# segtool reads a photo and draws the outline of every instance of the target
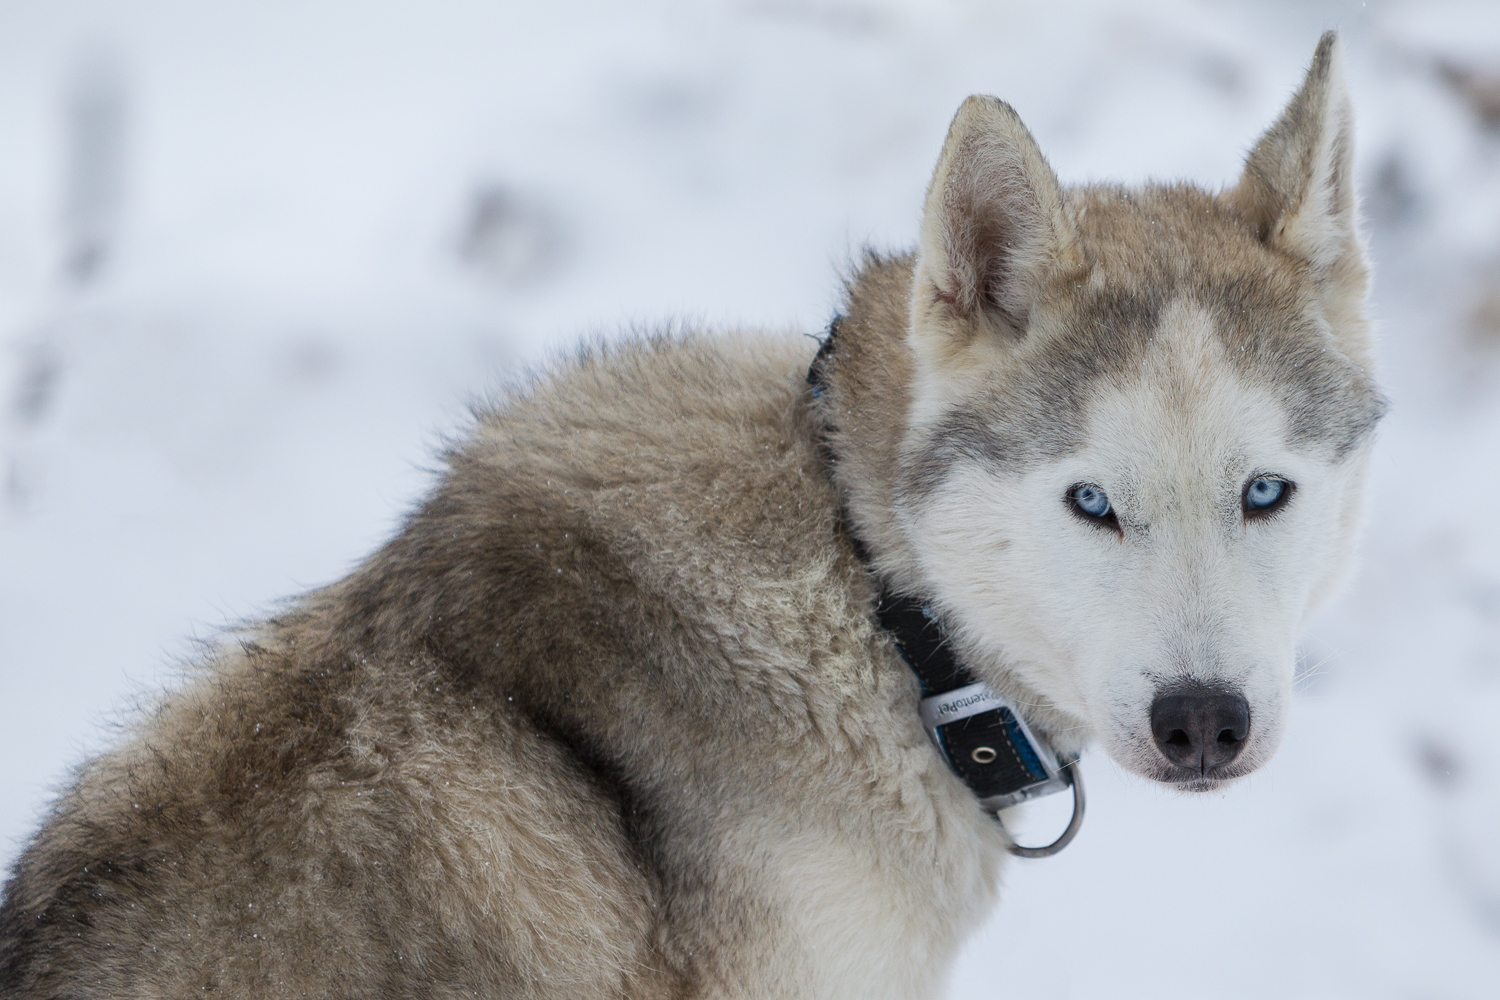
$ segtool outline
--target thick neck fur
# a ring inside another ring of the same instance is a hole
[[[843,502],[846,526],[859,541],[873,571],[886,586],[898,592],[926,596],[914,553],[901,528],[898,515],[904,501],[902,452],[907,443],[916,362],[908,338],[915,253],[887,257],[870,251],[848,284],[845,308],[832,333],[834,345],[815,362],[822,387],[811,403],[813,416],[822,433],[832,475]],[[1002,658],[964,643],[961,636],[951,636],[959,645],[960,660],[1017,703],[1034,707],[1027,719],[1065,753],[1082,749],[1065,734],[1080,731],[1079,721],[1055,710],[1007,669]]]
[[[895,514],[900,501],[901,453],[906,438],[915,367],[907,336],[915,254],[886,257],[871,252],[849,282],[846,306],[832,333],[833,345],[816,362],[825,388],[813,402],[813,414],[825,436],[833,477],[843,499],[848,526],[864,547],[877,574],[896,589],[911,592],[921,589],[915,566]]]

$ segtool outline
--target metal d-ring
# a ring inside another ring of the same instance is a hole
[[[1059,837],[1050,844],[1040,847],[1025,847],[1012,842],[1008,847],[1009,852],[1020,857],[1035,858],[1048,857],[1059,852],[1070,843],[1080,828],[1084,816],[1085,798],[1081,776],[1076,760],[1067,762],[1061,766],[1061,773],[1066,776],[1073,793],[1073,811],[1069,824]]]

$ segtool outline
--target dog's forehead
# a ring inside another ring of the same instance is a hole
[[[1287,445],[1298,450],[1321,452],[1336,462],[1358,446],[1382,414],[1385,404],[1368,373],[1340,352],[1322,309],[1318,286],[1305,265],[1266,248],[1252,229],[1208,193],[1187,185],[1141,189],[1091,188],[1074,194],[1086,266],[1083,276],[1041,310],[1037,344],[1046,368],[1090,373],[1095,394],[1103,383],[1134,388],[1148,386],[1162,394],[1162,401],[1181,416],[1222,412],[1213,397],[1234,381],[1262,400],[1275,400],[1284,411]]]
[[[1229,459],[1246,460],[1284,450],[1293,438],[1290,413],[1283,407],[1274,386],[1256,383],[1231,361],[1230,351],[1210,310],[1186,297],[1174,300],[1158,312],[1152,334],[1144,340],[1134,364],[1094,380],[1084,414],[1087,449],[1107,451],[1143,471],[1152,466],[1202,467],[1223,465]]]
[[[1358,449],[1383,414],[1385,403],[1368,372],[1340,352],[1318,304],[1317,288],[1304,267],[1262,246],[1255,233],[1208,193],[1185,185],[1134,190],[1100,187],[1071,192],[1086,264],[1082,272],[1054,286],[1034,310],[1027,335],[976,389],[959,398],[916,440],[908,471],[910,486],[920,492],[937,484],[956,461],[976,461],[994,468],[1019,471],[1080,452],[1096,437],[1089,420],[1103,394],[1160,395],[1157,406],[1175,405],[1179,416],[1222,414],[1233,398],[1271,403],[1285,447],[1337,463]],[[1264,440],[1267,406],[1259,406],[1258,438]]]

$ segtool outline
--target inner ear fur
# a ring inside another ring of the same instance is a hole
[[[1263,243],[1306,262],[1322,290],[1332,325],[1351,355],[1362,360],[1367,347],[1362,310],[1369,280],[1359,230],[1353,171],[1354,142],[1352,109],[1343,76],[1341,48],[1334,31],[1321,37],[1305,79],[1277,122],[1260,139],[1248,157],[1240,181],[1221,197],[1242,217],[1252,224]]]
[[[1059,182],[1015,110],[994,97],[972,96],[961,106],[952,123],[926,197],[913,301],[913,331],[920,336],[939,338],[940,354],[965,347],[977,336],[1021,337],[1026,331],[1029,313],[1048,279],[1060,268],[1077,267],[1081,259],[1076,228]]]

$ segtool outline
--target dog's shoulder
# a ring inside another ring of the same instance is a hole
[[[624,573],[634,588],[681,597],[696,606],[689,614],[722,614],[744,621],[747,600],[758,588],[783,588],[839,557],[838,504],[807,408],[806,372],[818,343],[803,335],[729,334],[647,338],[589,351],[537,380],[531,389],[481,413],[472,439],[450,457],[452,471],[438,495],[466,499],[446,507],[477,530],[508,535],[514,556],[535,569],[527,595],[536,595],[546,577],[570,590],[571,598],[546,587],[545,604],[554,609],[614,573]]]
[[[800,402],[804,389],[804,375],[818,345],[806,335],[740,334],[664,334],[582,349],[571,359],[534,378],[531,384],[479,412],[474,435],[454,453],[453,485],[463,489],[467,473],[480,467],[503,470],[510,476],[568,490],[575,500],[611,489],[650,488],[692,492],[727,470],[742,470],[748,475],[775,475],[773,468],[805,439]]]

